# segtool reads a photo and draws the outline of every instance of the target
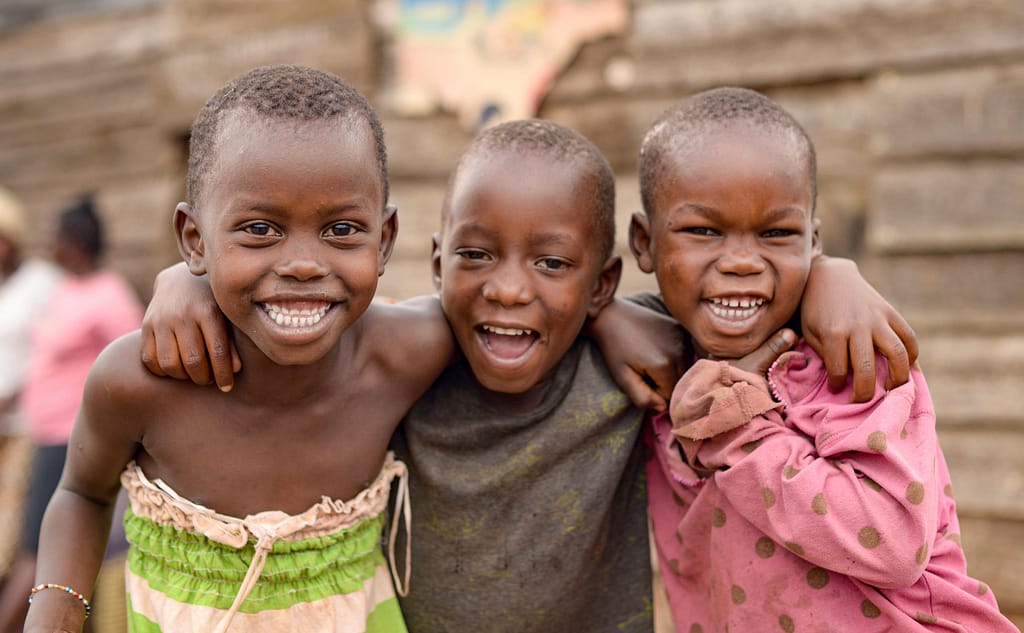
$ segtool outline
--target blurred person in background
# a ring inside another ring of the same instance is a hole
[[[25,505],[21,546],[0,597],[0,633],[21,632],[28,605],[27,598],[33,582],[41,521],[47,504],[59,481],[67,451],[67,444],[78,410],[88,372],[100,352],[113,340],[140,327],[143,306],[125,279],[102,265],[104,246],[103,226],[90,196],[82,198],[60,213],[54,249],[54,258],[64,275],[53,289],[45,310],[34,312],[31,337],[32,353],[20,397],[20,405],[35,452],[29,479],[29,490]]]
[[[27,483],[28,466],[32,457],[32,445],[28,438],[23,417],[18,413],[18,399],[27,371],[30,354],[30,330],[37,317],[45,308],[60,277],[59,268],[45,261],[25,258],[23,251],[28,230],[23,207],[10,190],[0,187],[0,586],[10,570],[17,548],[21,532],[23,504]]]

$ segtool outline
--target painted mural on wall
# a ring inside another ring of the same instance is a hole
[[[501,121],[533,116],[547,90],[584,42],[623,32],[629,20],[628,0],[390,0],[394,5],[395,74],[391,106],[400,114],[422,114],[440,107],[456,112],[466,127],[477,127]]]

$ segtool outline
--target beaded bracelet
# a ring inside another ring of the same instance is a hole
[[[41,591],[48,589],[58,589],[68,594],[77,599],[83,604],[85,611],[85,617],[87,620],[91,613],[91,603],[84,595],[67,586],[55,583],[44,583],[31,588],[28,600],[30,606],[35,595]]]

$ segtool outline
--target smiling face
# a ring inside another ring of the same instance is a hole
[[[475,157],[462,167],[453,185],[442,234],[434,256],[435,282],[440,290],[444,311],[477,380],[489,391],[518,395],[544,383],[577,337],[588,314],[595,314],[613,295],[620,269],[617,257],[605,258],[593,213],[595,183],[581,176],[581,169],[570,161],[554,161],[539,155],[497,151]]]
[[[754,350],[791,318],[799,306],[813,256],[820,251],[813,212],[813,192],[803,152],[787,137],[740,122],[712,126],[700,140],[667,158],[664,181],[652,197],[651,216],[635,215],[631,229],[631,244],[642,270],[655,273],[664,301],[675,318],[691,333],[699,355],[738,359]]]
[[[391,211],[383,211],[382,186],[372,134],[365,121],[332,119],[308,121],[266,119],[236,110],[226,114],[220,126],[220,140],[210,172],[204,176],[204,193],[193,211],[181,204],[176,218],[183,253],[194,274],[207,273],[217,303],[236,328],[240,348],[250,342],[274,362],[282,365],[309,364],[324,357],[369,305],[390,252],[397,223]]]

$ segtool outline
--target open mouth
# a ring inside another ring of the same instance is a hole
[[[333,305],[332,303],[319,301],[315,302],[289,302],[288,304],[267,302],[259,304],[271,320],[281,327],[298,329],[310,327],[320,322]]]
[[[540,336],[531,329],[512,328],[489,325],[481,325],[478,330],[486,348],[496,357],[506,360],[512,360],[520,358],[528,352]]]
[[[744,321],[754,316],[761,307],[767,303],[767,299],[754,297],[729,297],[727,298],[713,298],[706,300],[710,310],[714,315],[722,319],[732,321]]]

